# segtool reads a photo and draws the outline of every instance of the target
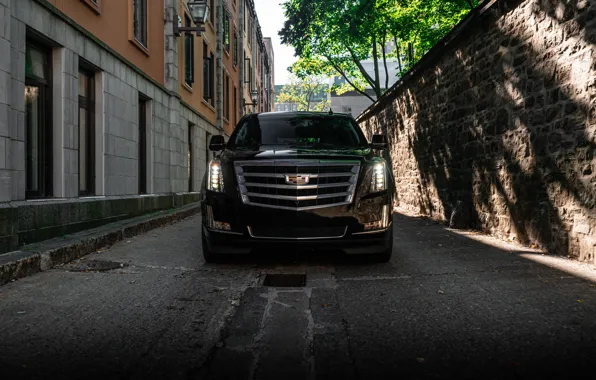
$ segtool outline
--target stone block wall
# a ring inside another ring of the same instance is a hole
[[[421,214],[451,223],[455,227],[480,229],[497,236],[545,248],[554,253],[594,262],[596,254],[596,22],[596,0],[527,0],[484,2],[383,97],[357,118],[361,126],[368,134],[380,131],[386,133],[390,143],[389,155],[397,184],[397,207],[406,212]]]
[[[0,254],[17,248],[23,244],[78,231],[112,221],[199,201],[198,191],[207,165],[205,135],[223,133],[199,115],[195,109],[183,103],[177,93],[177,70],[166,70],[163,85],[141,72],[123,57],[64,15],[45,0],[0,0]],[[26,199],[25,107],[24,102],[26,43],[36,38],[51,54],[51,112],[52,186],[51,197],[33,200]],[[95,73],[95,194],[90,197],[79,197],[79,85],[79,67],[83,65]],[[139,96],[147,101],[147,194],[139,195]],[[188,125],[193,127],[193,185],[189,189],[188,162]],[[176,45],[170,42],[165,48],[167,62],[177,61]],[[167,7],[170,24],[163,33],[171,33],[173,14]],[[168,0],[171,8],[178,1]]]

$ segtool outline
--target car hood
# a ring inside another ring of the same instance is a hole
[[[271,146],[254,151],[234,150],[226,150],[222,153],[221,158],[224,162],[230,162],[238,160],[285,159],[291,159],[295,158],[306,159],[330,159],[364,159],[370,156],[372,152],[371,148],[359,149],[319,149],[297,148],[292,148],[281,146]]]

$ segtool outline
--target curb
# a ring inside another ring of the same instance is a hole
[[[25,246],[19,250],[0,255],[0,286],[12,281],[44,271],[79,258],[122,240],[141,234],[170,223],[175,222],[200,213],[200,201],[180,208],[167,210],[106,225],[67,236],[63,238],[57,238]]]

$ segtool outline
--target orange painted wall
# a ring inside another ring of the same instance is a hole
[[[201,37],[194,37],[194,48],[195,52],[194,61],[194,82],[191,87],[187,86],[185,82],[184,41],[184,35],[178,38],[178,65],[179,71],[178,75],[179,81],[179,93],[183,101],[190,105],[214,125],[216,124],[216,109],[204,101],[203,92],[203,49],[205,40],[214,56],[214,64],[216,64],[216,35],[214,27],[209,20],[205,27],[205,31]],[[189,10],[183,2],[179,2],[179,6],[178,13],[183,21],[185,13],[190,17]],[[216,88],[213,91],[215,97],[216,95]],[[216,85],[216,79],[214,79],[214,85]],[[214,105],[216,105],[216,99],[214,99]]]
[[[143,51],[128,39],[132,32],[132,17],[131,6],[132,0],[100,0],[100,13],[95,12],[84,0],[48,0],[55,6],[73,20],[143,71],[156,81],[163,85],[164,81],[164,27],[163,23],[164,13],[164,0],[147,0],[148,26],[148,44],[149,54]]]
[[[231,39],[229,54],[223,47],[223,55],[224,71],[230,78],[230,85],[228,93],[230,108],[230,120],[224,119],[223,127],[227,134],[231,134],[236,124],[240,117],[240,109],[241,105],[239,100],[236,101],[236,108],[234,108],[234,88],[236,88],[237,95],[239,98],[239,66],[242,62],[243,58],[242,53],[242,47],[239,42],[235,40],[234,31],[235,29],[238,34],[238,40],[240,32],[238,21],[239,14],[240,0],[225,0],[227,9],[230,14],[230,33]],[[233,56],[234,46],[236,42],[238,45],[238,65],[234,66]]]

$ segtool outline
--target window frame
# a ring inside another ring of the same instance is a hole
[[[224,13],[223,30],[224,28],[223,44],[225,52],[229,54],[231,46],[231,36],[230,32],[231,24],[231,16],[228,10],[226,9],[225,8]]]
[[[79,0],[86,5],[93,11],[98,15],[102,14],[101,13],[101,6],[102,0]]]
[[[41,152],[38,157],[38,169],[36,174],[39,185],[37,190],[28,190],[27,178],[29,177],[28,156],[28,140],[27,136],[28,132],[27,119],[27,106],[25,100],[25,145],[24,150],[25,170],[25,198],[30,199],[51,198],[53,190],[53,150],[52,117],[52,65],[51,48],[39,44],[27,38],[26,48],[32,48],[44,54],[48,64],[44,66],[46,79],[29,74],[25,72],[25,87],[30,86],[34,86],[40,89],[39,97],[40,109],[40,115],[37,127],[38,136],[37,140],[38,148]]]
[[[129,0],[129,9],[130,13],[129,20],[129,41],[134,45],[146,55],[149,56],[150,54],[149,43],[150,18],[148,8],[149,4],[148,0]],[[145,5],[144,30],[144,36],[145,42],[142,37],[138,39],[135,26],[136,24],[136,19],[135,14],[137,1]]]
[[[215,24],[216,7],[215,0],[209,0],[209,12],[210,12],[208,21],[214,26]]]
[[[195,53],[195,46],[194,33],[190,32],[184,32],[184,82],[191,90],[195,81],[195,63],[194,59]],[[184,14],[185,24],[186,27],[189,27],[193,24],[190,18],[186,13]]]
[[[138,143],[138,188],[137,190],[138,194],[148,194],[147,167],[147,125],[147,112],[149,108],[149,99],[139,94],[138,101],[138,130],[139,134]]]
[[[233,35],[234,39],[233,46],[233,65],[236,69],[238,66],[239,46],[238,47],[239,41],[238,32],[236,27],[234,27],[234,31]]]
[[[214,107],[215,102],[214,101],[215,96],[214,91],[214,78],[215,74],[214,61],[214,56],[208,44],[203,40],[203,89],[202,87],[203,95],[203,100],[208,106]],[[204,67],[207,63],[208,67]]]
[[[188,125],[188,183],[188,191],[189,193],[193,192],[194,184],[194,159],[193,142],[192,138],[193,132],[195,125],[189,122]]]
[[[224,120],[228,122],[230,121],[230,77],[227,71],[224,75],[223,91],[224,105],[223,103],[224,108],[223,112]]]
[[[79,93],[78,100],[78,115],[79,161],[79,171],[78,175],[79,179],[78,185],[79,191],[79,196],[87,196],[96,194],[95,183],[95,122],[95,73],[83,67],[79,67],[79,75],[83,75],[87,76],[88,80],[87,94],[84,96]],[[81,108],[85,108],[86,112],[87,145],[85,150],[86,156],[86,182],[87,190],[81,190],[80,182],[81,172],[81,167],[80,163],[81,157],[81,133],[80,116]]]

